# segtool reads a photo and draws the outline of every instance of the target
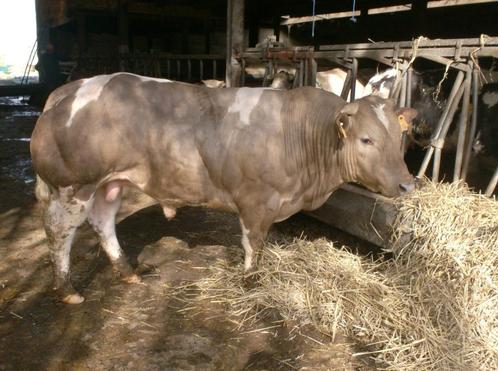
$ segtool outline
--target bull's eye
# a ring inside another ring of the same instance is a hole
[[[369,138],[362,138],[361,141],[363,144],[369,145],[373,145],[373,141]]]

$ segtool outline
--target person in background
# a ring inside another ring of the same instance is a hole
[[[53,44],[49,43],[46,47],[45,51],[40,54],[38,63],[35,68],[40,72],[41,82],[44,86],[47,96],[54,90],[63,83],[63,77],[60,70],[59,62],[59,58],[56,52]]]

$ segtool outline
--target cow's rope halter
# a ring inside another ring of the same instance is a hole
[[[484,74],[481,69],[478,61],[477,54],[481,49],[485,47],[486,40],[490,38],[491,37],[485,34],[481,34],[480,37],[480,46],[473,50],[470,54],[470,58],[472,61],[474,66],[478,71],[480,79],[484,80],[485,83],[489,83],[488,82]]]

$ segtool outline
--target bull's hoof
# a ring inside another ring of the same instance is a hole
[[[72,304],[72,305],[76,304],[80,304],[85,300],[84,297],[76,293],[74,294],[70,294],[65,296],[62,300],[63,303],[68,304]]]
[[[249,270],[244,272],[243,280],[243,284],[246,289],[251,289],[256,287],[258,282],[259,275],[257,269],[253,268]]]
[[[141,278],[136,274],[133,274],[122,278],[122,281],[129,284],[137,284],[142,282]]]

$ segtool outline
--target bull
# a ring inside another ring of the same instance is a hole
[[[388,196],[396,196],[414,189],[414,180],[408,171],[401,152],[401,132],[398,115],[414,116],[411,108],[397,111],[393,102],[372,95],[348,104],[338,96],[316,88],[305,87],[287,91],[258,88],[211,89],[202,86],[117,72],[72,82],[55,90],[50,96],[32,134],[30,150],[37,178],[36,195],[45,205],[44,224],[54,270],[54,286],[64,303],[79,304],[85,299],[70,284],[70,250],[76,229],[86,220],[92,226],[110,260],[126,282],[137,282],[141,279],[134,273],[117,240],[115,229],[115,219],[121,203],[123,188],[134,187],[158,201],[168,219],[174,218],[177,208],[187,205],[221,209],[238,214],[242,231],[242,245],[245,251],[244,270],[249,271],[255,268],[255,258],[272,224],[281,221],[302,210],[316,210],[344,182],[357,182],[372,190]]]

